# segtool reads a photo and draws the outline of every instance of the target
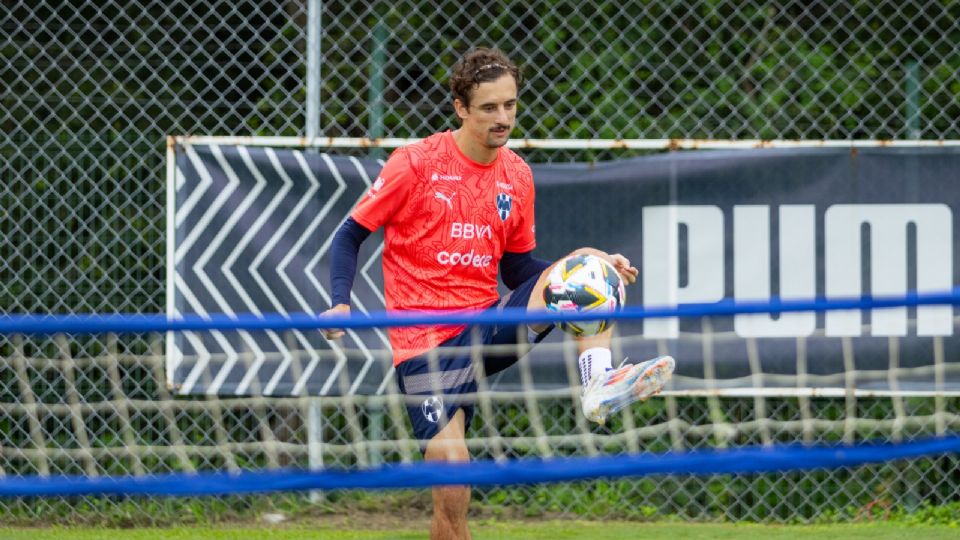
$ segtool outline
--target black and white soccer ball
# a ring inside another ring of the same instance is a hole
[[[615,313],[621,309],[625,300],[624,284],[619,274],[609,262],[597,256],[591,255],[574,255],[561,260],[550,272],[548,282],[543,291],[544,300],[548,310],[564,313]],[[557,324],[564,331],[575,336],[593,336],[606,330],[612,325],[610,320],[592,320],[588,321],[565,321]]]

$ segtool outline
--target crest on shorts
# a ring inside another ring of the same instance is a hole
[[[502,221],[504,221],[508,218],[512,208],[512,197],[505,193],[499,193],[496,198],[496,204],[499,215]]]
[[[421,409],[425,418],[432,423],[437,423],[443,414],[443,404],[442,399],[438,396],[430,396],[422,402]]]

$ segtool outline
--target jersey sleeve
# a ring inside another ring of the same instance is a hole
[[[358,223],[369,230],[374,231],[387,223],[405,206],[416,179],[408,154],[404,149],[399,149],[393,152],[373,184],[353,211],[351,217]]]
[[[536,247],[535,230],[535,192],[532,180],[532,175],[527,168],[527,174],[523,196],[520,206],[520,218],[508,237],[505,247],[507,251],[518,253],[530,251]]]

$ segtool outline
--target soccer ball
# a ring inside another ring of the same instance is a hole
[[[625,300],[624,285],[620,276],[611,264],[599,257],[592,255],[573,255],[562,260],[554,266],[548,277],[548,282],[543,291],[544,300],[548,310],[564,313],[613,313],[620,310]],[[610,327],[612,321],[606,320],[579,321],[561,322],[557,325],[564,331],[575,336],[591,336],[601,333]]]

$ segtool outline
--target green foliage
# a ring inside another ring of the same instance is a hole
[[[919,508],[909,512],[901,509],[891,513],[891,520],[911,525],[946,525],[960,529],[960,501],[941,505],[931,505],[927,503],[922,504]]]
[[[415,136],[449,126],[449,114],[433,114],[430,109],[450,112],[449,99],[442,85],[455,54],[477,45],[500,45],[522,63],[527,81],[521,97],[520,132],[530,138],[908,138],[904,106],[908,64],[919,63],[920,136],[952,139],[960,136],[955,120],[960,112],[955,72],[960,68],[960,53],[947,47],[960,36],[952,22],[960,15],[960,7],[954,3],[857,2],[841,10],[828,4],[715,0],[687,2],[621,2],[595,0],[585,10],[580,3],[561,0],[538,2],[538,17],[525,17],[527,2],[504,2],[498,10],[443,12],[444,24],[438,25],[439,11],[428,10],[419,2],[410,0],[398,3],[375,3],[360,32],[356,25],[329,25],[323,50],[335,50],[346,40],[358,40],[352,55],[326,57],[330,85],[325,87],[326,131],[345,135],[363,133],[366,104],[354,98],[365,90],[365,70],[356,70],[359,52],[371,49],[372,26],[383,21],[392,29],[383,74],[399,91],[385,96],[390,113],[386,128],[399,136]],[[349,2],[329,2],[330,12],[350,11]],[[423,66],[433,66],[429,74],[422,73]],[[406,81],[418,81],[415,90]]]
[[[373,71],[382,69],[385,135],[414,137],[452,125],[449,98],[443,84],[457,54],[475,45],[500,45],[523,65],[525,78],[519,123],[525,137],[870,138],[908,136],[904,106],[908,64],[917,62],[920,135],[925,138],[960,138],[960,58],[957,2],[849,2],[844,11],[827,3],[713,0],[637,2],[549,0],[536,1],[537,16],[527,15],[529,0],[510,0],[478,15],[473,9],[439,10],[424,1],[372,1],[370,9],[357,14],[355,2],[323,1],[325,17],[351,17],[352,24],[326,24],[322,40],[321,129],[329,135],[365,136],[373,122],[367,90]],[[29,26],[7,25],[0,68],[5,83],[0,120],[0,312],[162,312],[164,304],[165,134],[303,135],[306,34],[304,18],[283,11],[194,2],[188,17],[166,5],[102,2],[78,7],[74,20],[85,24],[62,25],[50,10],[28,17],[26,3],[15,3],[9,21],[32,20]],[[474,490],[493,516],[517,509],[530,518],[559,512],[630,519],[815,520],[889,519],[897,522],[958,525],[955,456],[804,475],[637,478],[522,488]],[[90,523],[117,526],[163,523],[212,523],[278,508],[294,514],[332,511],[333,505],[309,505],[302,496],[260,498],[23,500],[0,505],[0,522]],[[181,416],[178,427],[185,443],[208,444],[213,430],[230,442],[256,431],[257,418],[225,421],[199,412]],[[758,432],[729,440],[710,430],[686,433],[679,442],[666,435],[646,442],[641,451],[660,452],[674,448],[759,443]],[[567,435],[578,430],[569,402],[537,403],[544,432]],[[66,382],[53,368],[29,373],[30,388],[42,403],[63,403]],[[615,432],[664,419],[663,401],[638,405],[597,431]],[[100,366],[79,370],[78,398],[87,404],[109,398],[110,378]],[[94,448],[125,445],[116,417],[85,416]],[[144,413],[130,435],[142,446],[171,444],[160,413]],[[31,448],[30,428],[23,412],[0,416],[0,433],[9,447]],[[504,437],[527,434],[535,422],[522,407],[508,408],[493,427]],[[148,373],[130,371],[120,378],[137,382],[123,392],[130,399],[156,400],[159,383]],[[19,345],[0,343],[0,356],[61,354],[52,338]],[[62,425],[70,419],[51,415],[44,419],[48,445],[70,448],[78,444]],[[11,362],[0,365],[0,402],[14,402],[20,378]],[[813,416],[827,420],[845,417],[844,402],[812,399]],[[373,65],[369,56],[377,24],[390,29],[383,66]],[[329,499],[362,510],[384,504],[382,496],[333,494]],[[349,428],[345,416],[328,410],[325,439],[341,443]],[[98,355],[110,347],[96,338],[70,341],[68,352]],[[708,399],[687,406],[682,421],[695,424],[715,413]],[[745,422],[754,418],[751,401],[730,406],[718,421]],[[146,470],[179,470],[180,462],[149,455],[141,463]],[[823,443],[875,436],[871,431],[817,433]],[[890,411],[862,398],[858,418],[887,418]],[[32,461],[13,458],[6,474],[36,474]],[[930,400],[905,401],[908,415],[932,415]],[[625,153],[580,152],[575,160],[612,159]],[[239,456],[240,467],[263,467],[265,455]],[[130,463],[98,462],[106,474],[129,470]],[[53,463],[64,473],[84,473],[76,461]],[[629,440],[601,449],[607,452],[632,451]],[[798,405],[794,400],[778,410],[787,419]],[[582,454],[584,449],[571,442],[561,453]],[[529,154],[536,161],[557,156],[544,151]],[[537,451],[530,447],[513,449],[518,458]],[[895,494],[906,503],[885,511]],[[207,47],[204,37],[230,47]]]
[[[960,40],[954,20],[960,17],[957,2],[854,2],[843,12],[823,3],[704,0],[681,2],[595,0],[588,6],[568,0],[541,0],[532,17],[528,1],[512,0],[485,10],[438,8],[419,0],[373,1],[360,12],[355,2],[323,2],[321,131],[328,135],[365,136],[382,124],[384,135],[414,137],[453,125],[445,77],[459,53],[475,45],[500,45],[522,64],[525,76],[518,130],[524,137],[577,138],[787,138],[908,137],[905,107],[908,65],[917,64],[919,135],[925,138],[958,138],[960,52],[950,45]],[[196,3],[185,14],[159,4],[142,7],[109,3],[83,6],[70,15],[85,24],[66,31],[14,27],[1,51],[3,77],[9,87],[2,99],[0,193],[0,283],[0,304],[5,312],[162,312],[164,303],[164,135],[172,134],[303,135],[306,79],[306,3],[292,1],[286,9],[247,9],[219,3]],[[569,154],[531,151],[529,159],[612,159],[629,153],[586,151]],[[14,7],[10,20],[59,20],[42,3],[34,10]],[[369,84],[377,71],[383,77],[382,118],[375,119]],[[382,65],[371,58],[377,28],[388,28]]]

